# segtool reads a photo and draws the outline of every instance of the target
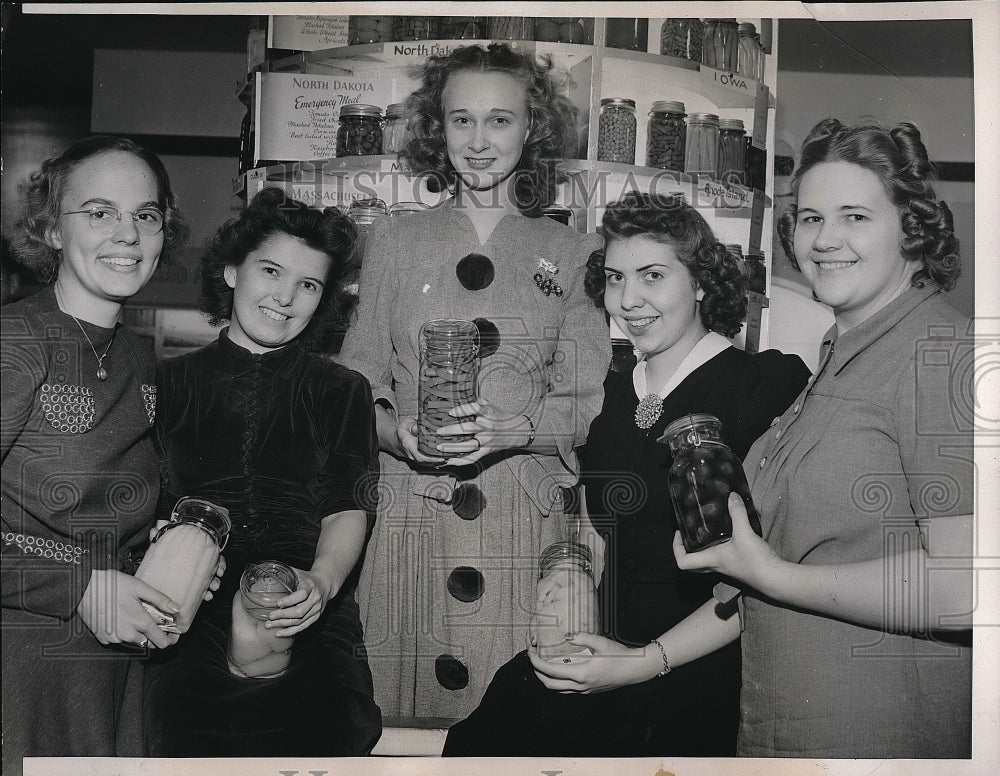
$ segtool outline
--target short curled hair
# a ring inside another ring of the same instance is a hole
[[[911,285],[920,288],[928,279],[947,291],[955,286],[961,271],[958,240],[955,236],[952,213],[947,204],[937,198],[931,183],[936,177],[918,128],[912,123],[904,122],[889,130],[874,124],[845,125],[835,118],[828,118],[815,125],[803,142],[800,162],[792,177],[793,193],[797,196],[802,176],[819,163],[840,161],[855,164],[876,174],[892,202],[900,212],[903,237],[900,248],[904,259],[920,261],[921,267],[911,275]],[[797,207],[793,203],[779,216],[778,231],[785,253],[797,269],[799,264],[793,250]]]
[[[47,160],[20,187],[20,213],[15,223],[11,240],[11,249],[18,261],[36,273],[40,280],[49,284],[56,278],[61,260],[61,252],[48,243],[48,234],[55,226],[61,215],[63,197],[72,174],[79,165],[99,155],[120,152],[132,154],[148,166],[156,179],[159,205],[165,216],[164,229],[164,243],[160,255],[159,266],[169,266],[186,244],[189,230],[177,205],[167,171],[158,156],[128,138],[108,135],[95,135],[77,141],[58,155]]]
[[[615,241],[641,236],[672,247],[678,259],[687,269],[695,286],[703,290],[704,296],[699,306],[701,321],[707,329],[731,338],[738,333],[747,314],[747,276],[736,260],[719,241],[703,217],[680,197],[634,192],[630,192],[606,209],[602,223],[606,247],[593,252],[588,260],[584,282],[586,292],[599,308],[604,306],[606,248]]]
[[[551,75],[552,63],[548,56],[538,58],[513,51],[507,44],[491,44],[485,49],[477,45],[456,48],[450,55],[432,56],[417,71],[422,85],[406,99],[405,108],[408,118],[408,141],[400,155],[415,172],[429,174],[428,185],[439,190],[456,186],[456,171],[448,155],[444,131],[443,94],[449,78],[455,73],[463,71],[504,73],[516,79],[525,89],[529,129],[520,160],[514,172],[514,198],[520,213],[536,217],[555,200],[556,185],[563,179],[558,169],[559,160],[575,156],[577,147],[576,109],[560,91],[559,85]]]
[[[330,325],[345,324],[356,299],[343,286],[356,254],[358,233],[354,223],[336,208],[317,209],[289,197],[281,188],[269,187],[256,194],[237,217],[226,222],[211,239],[201,260],[201,292],[200,307],[213,326],[231,320],[234,294],[224,278],[226,266],[241,266],[250,254],[275,235],[288,235],[303,240],[308,246],[329,256],[331,262],[320,303],[312,319],[299,336],[299,341],[308,346],[318,345]]]

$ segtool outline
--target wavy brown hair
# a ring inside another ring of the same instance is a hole
[[[11,250],[20,263],[34,271],[41,281],[48,283],[55,280],[61,260],[61,253],[47,242],[47,236],[60,217],[63,197],[71,175],[80,164],[100,155],[119,152],[131,154],[145,163],[153,173],[157,183],[158,203],[165,216],[163,232],[164,241],[159,260],[159,266],[170,266],[188,239],[189,230],[177,205],[166,169],[159,157],[128,138],[108,135],[95,135],[77,141],[60,154],[45,161],[20,188],[20,212],[14,226],[10,241]]]
[[[815,125],[803,142],[800,162],[792,177],[793,193],[797,196],[802,176],[816,165],[825,162],[848,162],[869,170],[878,176],[890,199],[899,211],[904,236],[899,249],[906,260],[919,260],[921,266],[911,277],[912,286],[922,287],[928,279],[947,291],[954,287],[961,271],[958,240],[955,236],[952,213],[947,204],[937,198],[932,183],[937,178],[918,129],[913,123],[903,122],[890,130],[875,124],[845,125],[835,118],[828,118]],[[796,209],[794,202],[778,218],[778,231],[785,253],[797,269],[798,265],[794,252]]]
[[[224,276],[226,266],[241,266],[250,254],[271,237],[282,234],[301,239],[306,245],[329,256],[331,263],[320,303],[310,322],[299,336],[299,341],[308,346],[317,346],[331,325],[345,323],[356,300],[343,286],[357,247],[357,231],[353,222],[336,208],[316,209],[287,196],[283,189],[268,187],[255,195],[238,217],[225,223],[211,240],[201,260],[202,282],[200,308],[214,326],[230,320],[232,315],[234,291],[227,283]]]
[[[630,192],[620,200],[608,206],[603,217],[602,228],[606,243],[605,248],[593,252],[588,260],[585,277],[585,291],[598,307],[604,308],[606,247],[615,241],[641,236],[672,247],[678,259],[687,269],[697,287],[703,290],[704,296],[699,306],[701,321],[707,329],[731,338],[738,333],[747,314],[747,277],[737,262],[719,241],[703,217],[680,197]]]
[[[406,99],[405,106],[408,118],[409,140],[400,155],[415,172],[428,174],[428,185],[437,190],[454,187],[457,182],[456,171],[448,156],[444,131],[443,94],[450,76],[461,71],[505,73],[515,79],[525,88],[529,130],[518,165],[514,172],[514,197],[519,210],[525,215],[536,216],[555,200],[555,189],[561,178],[557,162],[577,153],[576,109],[563,94],[551,73],[551,57],[536,58],[516,52],[504,44],[491,44],[485,49],[477,45],[458,48],[448,55],[430,57],[418,71],[422,85]]]

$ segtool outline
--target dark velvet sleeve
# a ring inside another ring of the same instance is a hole
[[[329,443],[327,461],[319,475],[319,498],[317,504],[317,520],[342,511],[361,509],[367,513],[370,530],[374,522],[379,471],[378,452],[372,391],[366,379],[358,373],[337,366],[339,387],[333,391],[325,409]]]
[[[776,350],[767,350],[753,356],[751,365],[744,374],[745,384],[733,392],[732,422],[724,425],[724,436],[732,451],[743,460],[755,440],[770,427],[771,421],[785,412],[805,387],[811,373],[799,356],[786,354]]]

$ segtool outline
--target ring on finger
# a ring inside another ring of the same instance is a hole
[[[479,439],[475,436],[474,437],[473,435],[472,440],[476,442],[476,446],[477,445],[475,450],[477,451],[481,449],[481,443]]]
[[[149,642],[147,638],[144,638],[139,642],[137,644],[138,647],[143,649],[147,647]]]

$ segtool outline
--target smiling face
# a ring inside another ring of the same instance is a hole
[[[138,232],[131,213],[146,208],[161,208],[156,176],[144,161],[127,152],[114,151],[100,154],[80,162],[68,176],[59,208],[60,214],[106,206],[117,208],[123,214],[112,233],[101,234],[91,228],[89,216],[85,213],[62,214],[47,236],[49,244],[62,252],[56,285],[60,297],[74,314],[89,318],[88,311],[115,309],[145,286],[155,271],[164,242],[164,233],[145,235]]]
[[[703,295],[686,267],[677,257],[673,246],[642,236],[615,238],[607,245],[604,268],[605,278],[604,307],[636,348],[642,352],[651,364],[658,355],[667,353],[685,355],[707,332],[701,320],[697,303]]]
[[[906,260],[900,251],[903,235],[900,213],[875,173],[856,164],[837,161],[817,164],[803,175],[799,184],[798,201],[794,238],[794,252],[801,270],[819,300],[832,306],[839,330],[845,331],[859,324],[881,309],[909,287],[912,274],[919,268],[919,262]]]
[[[308,246],[302,239],[280,232],[269,237],[238,266],[228,265],[224,273],[225,280],[234,291],[229,333],[230,340],[254,353],[263,353],[282,347],[296,338],[309,323],[319,306],[332,261],[327,254]]]
[[[498,72],[459,71],[449,77],[442,94],[445,137],[448,155],[465,187],[477,190],[489,190],[508,179],[519,163],[529,130],[527,102],[524,88],[514,77]]]

